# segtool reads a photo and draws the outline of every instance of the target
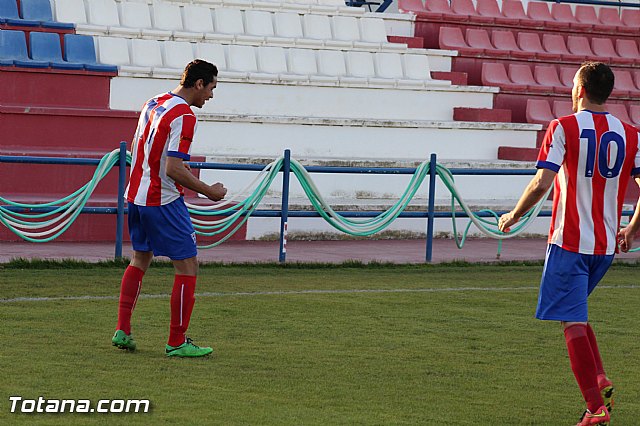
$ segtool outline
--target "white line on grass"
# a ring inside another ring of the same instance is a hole
[[[243,292],[210,292],[196,293],[196,297],[232,297],[285,295],[328,294],[352,294],[367,293],[371,294],[382,293],[429,293],[452,292],[493,292],[526,291],[538,290],[538,287],[531,286],[527,287],[476,287],[442,288],[400,289],[332,289],[328,290],[316,289],[305,290],[279,291]],[[118,300],[119,296],[94,296],[87,295],[81,296],[39,297],[20,297],[8,299],[0,299],[0,303],[35,302],[68,301],[79,301]],[[138,299],[159,299],[170,298],[172,294],[141,294]],[[629,285],[611,286],[603,285],[597,287],[600,289],[640,289],[640,285]]]

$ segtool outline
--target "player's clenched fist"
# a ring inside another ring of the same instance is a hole
[[[213,201],[218,201],[222,200],[225,196],[227,192],[227,190],[222,183],[218,182],[216,183],[211,185],[210,188],[210,192],[209,190],[207,194],[204,194],[210,199]]]

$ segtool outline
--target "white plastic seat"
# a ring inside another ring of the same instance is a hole
[[[272,13],[266,11],[250,10],[244,11],[245,23],[245,32],[247,35],[251,35],[267,37],[274,36],[274,30],[272,20]]]
[[[227,62],[225,57],[225,53],[224,46],[219,44],[209,43],[196,43],[196,57],[207,61],[212,63],[218,67],[218,69],[222,71],[227,69]]]
[[[189,62],[194,60],[193,44],[188,42],[174,41],[166,41],[162,43],[164,56],[163,57],[164,68],[176,69],[181,72]]]
[[[132,65],[137,66],[154,68],[163,66],[161,47],[159,41],[142,39],[133,39],[131,42],[131,61]]]
[[[346,53],[347,68],[349,75],[355,77],[368,78],[375,77],[375,68],[372,54],[370,52],[356,51],[350,51]]]
[[[190,32],[202,33],[203,35],[209,33],[213,33],[214,31],[210,8],[202,6],[185,5],[183,8],[183,20],[184,28]]]
[[[83,0],[55,0],[54,8],[55,14],[55,19],[59,22],[63,22],[79,24],[87,24],[87,18]]]
[[[361,40],[366,42],[379,43],[388,43],[386,27],[383,19],[379,18],[360,18],[358,19],[360,26]]]
[[[281,47],[272,47],[262,46],[257,49],[257,62],[259,71],[264,73],[277,74],[288,73],[287,62],[285,53],[285,49]]]
[[[94,25],[110,27],[111,26],[118,26],[120,25],[117,6],[114,0],[86,0],[87,12],[88,19],[87,22]]]
[[[126,73],[151,73],[151,67],[144,67],[132,66],[131,63],[132,63],[129,51],[129,39],[118,37],[97,37],[97,58],[99,63],[111,65],[117,65],[119,69],[119,74]]]
[[[275,35],[280,37],[297,39],[303,37],[303,33],[302,26],[299,14],[291,12],[277,12],[274,14],[275,22]]]
[[[305,39],[310,39],[317,40],[324,44],[325,40],[331,40],[332,38],[330,19],[327,15],[319,15],[305,14],[303,17],[303,31]]]
[[[388,79],[391,81],[395,81],[399,86],[412,87],[423,87],[423,82],[416,80],[405,79],[402,64],[402,56],[397,53],[387,53],[379,52],[374,54],[374,59],[376,70],[376,74],[378,78]]]
[[[139,29],[142,37],[157,40],[165,40],[171,38],[172,32],[168,31],[153,29],[149,7],[146,3],[142,3],[129,1],[120,2],[120,21],[122,27],[133,28]]]
[[[338,50],[318,50],[318,74],[334,77],[339,77],[344,76],[347,74],[343,52]]]
[[[220,8],[216,8],[213,12],[214,17],[215,35],[211,35],[215,39],[219,39],[218,34],[232,36],[233,41],[256,44],[260,44],[264,42],[264,37],[245,35],[245,30],[243,22],[242,12],[238,9],[222,7]]]
[[[408,54],[403,54],[402,57],[404,65],[404,74],[406,79],[417,80],[423,80],[427,85],[434,86],[449,86],[450,82],[443,80],[433,80],[431,76],[428,56],[424,55]]]
[[[315,51],[310,49],[297,49],[288,49],[288,68],[291,74],[306,75],[314,75],[318,74],[317,60],[316,59]]]
[[[258,71],[255,48],[253,46],[231,45],[228,48],[228,70],[237,73],[246,73],[248,78],[251,80],[273,80],[278,78],[270,74],[262,73]]]
[[[160,2],[154,2],[151,6],[153,27],[156,29],[171,31],[182,31],[183,28],[180,10],[179,6],[175,4]]]
[[[333,30],[333,39],[338,40],[349,41],[353,41],[360,40],[360,36],[357,18],[350,16],[335,16],[332,18]]]

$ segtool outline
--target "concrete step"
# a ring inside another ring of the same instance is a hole
[[[468,78],[467,73],[463,72],[447,71],[432,71],[430,76],[434,79],[439,80],[446,80],[450,81],[452,85],[456,85],[465,86],[468,84]]]
[[[417,48],[424,49],[424,42],[423,38],[419,37],[405,36],[400,36],[390,35],[386,37],[390,43],[399,43],[406,44],[410,48]]]
[[[478,108],[456,107],[454,109],[454,113],[453,117],[455,121],[485,122],[498,122],[511,123],[511,110],[506,109],[486,108]]]

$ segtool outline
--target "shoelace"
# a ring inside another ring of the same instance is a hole
[[[185,335],[185,342],[187,345],[191,345],[195,347],[195,348],[199,348],[199,346],[195,345],[190,337],[186,337]]]

